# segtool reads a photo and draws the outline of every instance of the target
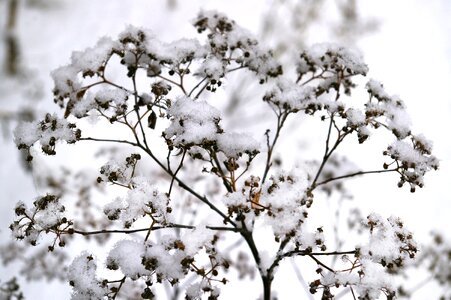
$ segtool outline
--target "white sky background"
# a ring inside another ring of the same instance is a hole
[[[369,36],[362,41],[362,46],[366,60],[370,67],[370,75],[384,82],[389,93],[396,93],[405,101],[413,123],[414,131],[423,133],[434,142],[436,156],[442,161],[440,171],[431,173],[426,178],[425,188],[412,195],[407,194],[402,191],[387,191],[387,195],[392,195],[390,201],[396,204],[398,210],[394,214],[407,209],[409,213],[404,217],[410,226],[418,226],[415,230],[427,235],[429,224],[446,231],[450,228],[449,199],[449,186],[451,175],[451,144],[449,137],[451,106],[451,92],[450,88],[451,78],[451,22],[448,18],[451,14],[451,3],[447,1],[388,1],[389,5],[384,7],[374,6],[372,12],[376,13],[381,18],[383,26],[378,34],[374,36]],[[421,217],[422,214],[429,217],[427,221]],[[399,197],[399,201],[392,200]]]
[[[376,33],[367,35],[358,43],[370,68],[369,76],[382,81],[390,94],[399,94],[407,105],[415,132],[421,132],[434,141],[435,153],[442,161],[440,171],[426,175],[426,186],[412,195],[406,189],[396,189],[396,177],[379,176],[349,182],[350,189],[354,192],[356,200],[362,199],[364,213],[375,211],[387,216],[393,214],[402,217],[413,232],[422,240],[426,239],[431,229],[440,229],[446,233],[451,227],[449,198],[449,187],[451,175],[451,144],[449,136],[451,113],[451,17],[451,2],[446,0],[397,0],[358,1],[363,15],[373,17],[380,21],[381,26]],[[52,83],[48,75],[51,70],[68,62],[71,51],[91,46],[103,35],[114,36],[123,29],[125,24],[139,25],[152,28],[163,40],[174,40],[186,35],[195,36],[189,22],[201,7],[225,12],[239,24],[257,34],[260,28],[259,13],[265,9],[261,0],[245,1],[177,1],[179,6],[175,12],[167,11],[161,1],[103,1],[77,0],[77,1],[53,1],[61,6],[48,11],[29,9],[21,11],[19,17],[19,30],[25,62],[29,63],[31,69],[37,69],[40,78],[44,82],[46,97],[38,106],[43,111],[56,109],[52,102],[51,91]],[[12,220],[12,207],[19,200],[31,199],[41,192],[34,189],[32,180],[24,174],[19,164],[16,150],[12,143],[1,139],[0,179],[1,195],[0,210],[1,239],[8,235],[6,227]],[[60,299],[68,297],[69,287],[62,291],[58,286],[43,290],[43,284],[33,284],[25,291],[29,296],[40,295],[38,299]],[[0,96],[0,108],[16,107],[6,93]],[[11,278],[14,268],[0,269],[0,280]],[[320,34],[309,37],[309,43],[322,42],[327,34]],[[365,151],[356,151],[359,160],[365,161]],[[2,17],[4,6],[3,0],[0,5]],[[280,291],[281,299],[289,299]],[[324,20],[326,24],[334,20]],[[283,277],[282,272],[275,275]]]

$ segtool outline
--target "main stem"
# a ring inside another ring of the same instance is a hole
[[[251,231],[247,229],[245,224],[242,220],[243,231],[242,229],[241,234],[248,245],[254,258],[256,264],[261,276],[263,287],[263,300],[271,300],[271,286],[273,278],[272,274],[272,270],[261,270],[261,259]],[[264,275],[263,272],[268,272]]]
[[[271,274],[268,274],[264,276],[263,275],[261,276],[263,284],[264,294],[264,300],[271,300],[271,290],[272,280],[273,278]]]

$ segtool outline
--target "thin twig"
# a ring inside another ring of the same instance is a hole
[[[192,93],[208,78],[206,77],[205,77],[197,83],[188,94],[188,97],[191,97]]]
[[[138,96],[137,98],[138,93],[136,81],[136,72],[134,72],[132,76],[132,80],[134,92],[134,101],[135,103],[134,110],[136,113],[138,121],[137,119],[137,121],[141,130],[141,132],[144,144],[148,149],[149,147],[147,143],[146,135],[144,131],[144,128],[142,124],[141,117],[139,112],[138,101]],[[139,58],[137,55],[136,57],[136,62],[140,61],[139,60]],[[136,68],[138,68],[137,62],[136,64]],[[135,135],[137,139],[136,131],[135,134]],[[138,142],[139,142],[138,138],[137,141]]]
[[[232,187],[228,181],[227,180],[224,172],[222,168],[218,158],[215,151],[212,149],[211,148],[210,155],[212,159],[213,157],[212,165],[214,160],[215,164],[216,162],[216,167],[218,170],[220,174],[223,181],[223,184],[229,193],[232,193],[233,191]],[[214,164],[213,167],[215,167]]]
[[[61,233],[66,234],[77,234],[85,236],[92,235],[105,234],[120,233],[125,234],[129,234],[147,231],[150,229],[147,227],[145,228],[134,229],[114,230],[105,229],[93,231],[86,231],[78,230],[74,229],[61,232]],[[177,224],[171,224],[164,226],[153,226],[152,231],[164,229],[171,229],[175,228],[184,229],[195,229],[196,226]],[[239,228],[232,227],[210,226],[206,226],[207,229],[221,231],[225,231],[240,232]]]
[[[187,92],[186,92],[182,83],[183,82],[179,83],[178,83],[172,80],[161,75],[157,75],[157,77],[158,77],[175,85],[181,89],[181,91],[185,94],[183,95],[187,95]]]
[[[354,300],[356,300],[356,297],[353,289],[352,286],[349,286],[351,292]]]
[[[347,251],[343,251],[323,252],[311,252],[303,250],[293,250],[288,252],[287,252],[282,255],[282,258],[288,257],[292,257],[297,255],[302,256],[307,256],[311,255],[316,256],[323,256],[342,255],[355,254],[356,252],[356,250]]]
[[[327,179],[319,183],[316,183],[315,187],[326,184],[332,181],[348,178],[361,175],[370,174],[374,174],[390,172],[394,172],[398,171],[398,167],[394,169],[375,170],[371,171],[361,171],[348,174],[335,177]]]
[[[271,144],[270,145],[269,138],[269,131],[266,132],[267,138],[267,145],[268,149],[266,163],[265,168],[262,179],[262,184],[264,183],[267,177],[269,171],[272,165],[272,155],[276,144],[280,134],[282,128],[289,114],[289,112],[282,112],[279,114],[277,114],[277,126],[275,135],[273,140]]]
[[[126,277],[125,275],[119,282],[120,282],[120,283],[115,292],[112,298],[113,300],[116,299],[117,296],[119,292],[125,281]]]
[[[83,141],[89,141],[106,142],[119,143],[128,144],[136,147],[139,145],[135,143],[127,140],[123,140],[107,139],[102,138],[84,137],[86,138],[81,138],[78,140]]]
[[[311,255],[307,255],[311,258],[319,265],[323,267],[329,271],[333,273],[335,272],[334,270],[323,263],[318,259],[315,256]]]
[[[171,180],[169,189],[168,193],[168,197],[170,196],[172,191],[173,185],[175,178],[176,177],[178,173],[181,169],[182,168],[186,153],[186,150],[183,150],[183,152],[182,157],[178,166],[175,172],[174,172]],[[168,167],[169,169],[169,164]]]

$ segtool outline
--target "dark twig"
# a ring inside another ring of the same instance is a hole
[[[110,230],[106,229],[93,231],[83,231],[74,229],[70,229],[61,233],[67,234],[77,234],[85,236],[92,235],[105,234],[120,233],[125,234],[129,234],[148,231],[150,229],[148,228],[131,229],[117,230]],[[165,226],[156,226],[152,227],[152,231],[164,229],[178,228],[181,229],[194,229],[197,227],[190,225],[174,224],[169,224]],[[210,226],[206,226],[207,229],[221,231],[225,231],[240,232],[240,229],[233,227]]]
[[[343,179],[361,175],[370,174],[377,174],[381,173],[394,172],[398,171],[398,168],[394,168],[396,169],[377,170],[369,171],[361,171],[348,174],[340,176],[330,178],[318,183],[316,183],[315,187],[326,184],[333,181]]]

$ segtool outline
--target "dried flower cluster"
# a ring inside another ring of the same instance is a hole
[[[80,143],[88,141],[126,145],[129,153],[125,160],[112,159],[102,166],[92,183],[107,190],[112,186],[124,190],[123,195],[115,197],[100,209],[103,215],[89,225],[109,224],[94,231],[84,230],[74,219],[64,203],[64,193],[48,194],[37,199],[31,209],[21,202],[16,205],[17,220],[10,226],[14,236],[36,246],[43,235],[48,234],[54,238],[47,250],[56,252],[76,235],[111,237],[112,233],[137,234],[117,241],[103,262],[117,277],[110,279],[99,278],[97,270],[100,255],[84,251],[68,266],[67,279],[73,288],[72,299],[110,299],[140,296],[145,299],[157,298],[158,284],[170,284],[179,294],[181,289],[187,299],[219,299],[221,286],[231,280],[223,274],[230,268],[236,268],[241,276],[259,274],[263,283],[264,300],[272,299],[271,285],[279,265],[287,257],[312,259],[318,266],[317,273],[321,278],[310,281],[310,293],[322,292],[322,299],[334,299],[333,289],[347,289],[359,299],[378,299],[382,293],[390,300],[397,294],[392,277],[417,255],[417,244],[399,219],[371,214],[363,224],[368,238],[350,250],[334,249],[329,252],[328,234],[321,226],[313,229],[307,225],[315,198],[342,192],[344,179],[369,173],[396,172],[401,178],[399,184],[409,183],[412,191],[423,186],[423,177],[429,170],[438,168],[438,161],[431,153],[431,143],[422,136],[411,133],[403,102],[396,97],[387,95],[380,83],[370,79],[366,86],[370,98],[358,108],[346,100],[357,86],[354,77],[367,75],[369,69],[357,51],[330,44],[316,45],[300,54],[294,76],[284,74],[271,52],[262,48],[254,37],[225,16],[216,12],[201,12],[193,23],[199,33],[207,32],[204,44],[195,39],[183,39],[169,43],[160,41],[148,30],[130,26],[115,39],[103,38],[93,47],[72,54],[71,62],[53,72],[55,101],[64,111],[64,118],[48,114],[39,122],[21,124],[14,133],[17,147],[28,150],[38,144],[46,155],[55,155],[57,142]],[[275,130],[263,129],[260,138],[248,133],[228,132],[220,122],[225,116],[207,97],[226,85],[228,73],[248,70],[266,92],[263,97],[263,108],[268,108],[275,113]],[[287,118],[301,112],[312,116],[320,114],[320,119],[328,124],[325,152],[319,160],[305,162],[305,169],[279,170],[274,156],[276,146]],[[352,167],[347,159],[334,153],[346,137],[355,134],[360,144],[368,141],[374,130],[380,128],[390,130],[395,139],[383,153],[392,160],[378,169],[365,172]],[[129,139],[92,137],[76,128],[75,124],[87,118],[103,119],[108,126],[125,128],[130,134]],[[259,225],[269,228],[279,251],[270,255],[255,242],[254,231]],[[239,235],[250,251],[240,252],[234,261],[223,245],[223,237],[230,235]],[[110,68],[121,66],[125,78],[117,81],[110,80]],[[329,266],[322,258],[342,256],[343,268]],[[140,167],[147,161],[153,162],[161,172],[141,172]],[[156,131],[160,131],[165,153],[159,152]],[[197,204],[192,220],[187,216],[193,201]],[[79,198],[89,197],[88,187],[82,186]],[[213,181],[218,188],[213,193],[210,188]],[[64,186],[51,181],[54,189]],[[88,210],[88,205],[80,204],[79,209]],[[202,170],[195,174],[200,163]]]

